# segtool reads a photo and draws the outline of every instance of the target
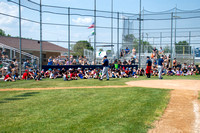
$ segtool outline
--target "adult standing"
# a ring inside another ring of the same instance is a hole
[[[53,65],[53,60],[51,55],[48,60],[48,64],[46,65]]]
[[[151,72],[152,62],[149,56],[147,56],[146,68],[146,72],[147,78],[150,78]]]
[[[164,59],[163,61],[164,56],[162,54],[161,58],[158,59],[158,69],[159,75],[159,79],[163,79],[162,76],[162,71],[164,64]]]
[[[104,75],[106,75],[107,80],[109,80],[108,69],[109,69],[108,65],[109,67],[109,62],[107,58],[107,56],[104,56],[102,64],[103,66],[103,70],[101,78],[98,80],[103,80]]]
[[[132,52],[133,56],[137,55],[136,54],[136,49],[134,48],[133,47]]]

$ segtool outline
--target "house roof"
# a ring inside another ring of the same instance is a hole
[[[22,38],[22,50],[40,51],[40,43],[36,40],[26,39]],[[68,49],[65,48],[49,42],[42,42],[42,49],[43,51],[58,52],[68,52]],[[19,49],[19,39],[18,37],[14,37],[0,36],[0,43],[4,44],[5,45]],[[71,52],[73,52],[72,50]]]

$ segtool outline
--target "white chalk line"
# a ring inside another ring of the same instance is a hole
[[[200,108],[197,100],[196,100],[194,101],[193,102],[193,111],[195,115],[194,128],[194,133],[200,133]]]

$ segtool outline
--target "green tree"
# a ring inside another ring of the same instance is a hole
[[[0,36],[6,36],[5,31],[1,29],[0,30]]]
[[[175,44],[175,48],[176,54],[190,54],[191,52],[191,47],[187,41],[179,41],[179,42]]]
[[[164,47],[163,51],[164,49],[164,53],[171,53],[171,50],[169,46],[165,46],[167,47]]]
[[[132,42],[136,39],[135,38],[133,34],[129,34],[125,36],[124,35],[123,40],[126,42]]]
[[[79,41],[77,42],[76,43],[76,44],[72,46],[72,48],[76,55],[81,56],[85,55],[84,54],[84,49],[92,50],[93,52],[93,47],[91,45],[88,41]]]
[[[104,50],[102,48],[98,50],[101,52]]]
[[[146,53],[144,52],[151,53],[153,49],[153,47],[149,42],[145,41],[142,42],[141,40],[142,45],[141,43],[141,53]],[[139,44],[138,42],[135,42],[133,47],[136,49],[136,52],[140,51],[139,50],[139,46],[138,48]]]
[[[109,54],[111,54],[111,50],[107,50],[106,52],[107,56]]]

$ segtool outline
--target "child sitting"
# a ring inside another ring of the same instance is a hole
[[[42,80],[42,76],[39,71],[36,71],[35,81],[39,81]]]
[[[9,73],[5,76],[4,81],[13,81],[14,82],[15,81],[12,77],[10,72],[7,72]]]
[[[13,77],[14,80],[17,81],[15,80],[20,80],[19,75],[18,73],[15,73]]]
[[[167,74],[167,76],[173,76],[174,75],[171,68],[169,68]]]
[[[29,74],[28,70],[25,70],[24,74],[22,76],[23,81],[24,80],[28,80],[29,78]]]
[[[180,68],[178,67],[176,71],[176,76],[180,76],[181,74]]]

